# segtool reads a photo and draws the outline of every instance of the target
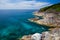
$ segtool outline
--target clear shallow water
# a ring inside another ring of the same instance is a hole
[[[33,34],[37,32],[40,33],[44,31],[47,31],[48,29],[48,27],[39,25],[34,23],[29,22],[27,19],[35,17],[32,15],[32,12],[36,11],[34,10],[0,10],[0,33],[1,37],[0,35],[0,40],[17,40],[17,38],[22,37],[24,35]]]

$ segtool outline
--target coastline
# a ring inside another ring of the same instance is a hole
[[[40,25],[43,25],[51,27],[60,27],[60,17],[59,19],[60,15],[59,17],[60,13],[56,13],[58,14],[51,12],[52,13],[48,12],[39,12],[37,11],[33,13],[33,16],[35,16],[35,18],[32,18],[28,19],[28,21],[36,23]],[[42,18],[43,19],[40,18],[41,16]]]
[[[41,25],[42,25],[52,28],[50,27],[55,28],[54,25],[48,25],[42,22],[32,21],[34,20],[28,19],[28,21]]]
[[[37,11],[32,14],[36,17],[28,19],[28,21],[33,22],[31,23],[35,23],[39,25],[44,25],[49,27],[49,31],[47,31],[40,33],[36,33],[32,35],[28,36],[30,35],[26,35],[21,38],[21,40],[60,40],[60,13],[58,9],[58,12],[56,8],[60,8],[55,6],[59,6],[59,4],[55,4],[57,5],[48,6],[50,7],[43,8],[38,11]],[[39,17],[44,17],[42,19]]]

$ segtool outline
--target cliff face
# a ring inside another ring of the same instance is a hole
[[[60,12],[60,3],[59,3],[57,4],[56,4],[46,7],[40,9],[39,12],[43,12],[47,10],[50,10],[48,11],[53,10],[57,12]]]

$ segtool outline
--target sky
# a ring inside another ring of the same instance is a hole
[[[60,2],[60,0],[0,0],[0,9],[37,9],[42,8],[46,6],[51,6],[49,5],[55,4]]]

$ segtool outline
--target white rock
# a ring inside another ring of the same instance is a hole
[[[31,39],[36,40],[40,40],[42,35],[43,34],[37,33],[33,34],[33,36],[32,34]]]

